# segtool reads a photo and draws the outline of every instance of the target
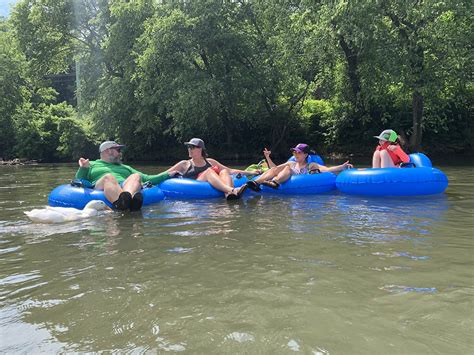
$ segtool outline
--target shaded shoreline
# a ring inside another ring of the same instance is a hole
[[[443,155],[436,154],[428,156],[432,162],[434,166],[445,165],[451,165],[474,166],[474,156],[467,154],[449,154]],[[352,163],[358,165],[369,166],[371,162],[371,156],[350,154],[346,155],[340,154],[331,154],[327,156],[322,156],[326,164],[333,165],[348,160]],[[15,158],[10,160],[4,160],[0,159],[0,167],[5,166],[31,166],[66,165],[77,165],[77,161],[50,161],[46,162],[37,160],[32,160]],[[145,166],[149,165],[172,166],[181,158],[176,160],[165,159],[149,160],[142,160],[124,159],[123,163],[129,165],[140,165]],[[233,159],[228,157],[216,158],[227,166],[244,166],[256,163],[259,159],[257,158],[253,159],[249,158],[237,159]],[[287,160],[278,158],[274,158],[275,163],[280,164]]]
[[[15,159],[10,160],[6,160],[0,159],[0,166],[5,166],[24,165],[38,165],[40,162],[36,160],[32,160],[15,158]]]

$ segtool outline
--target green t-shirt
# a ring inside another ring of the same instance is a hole
[[[90,161],[90,167],[88,168],[80,167],[76,173],[76,179],[84,179],[94,184],[103,176],[110,173],[116,178],[119,183],[121,183],[132,174],[136,173],[140,175],[142,179],[142,183],[148,181],[155,185],[160,183],[169,178],[170,178],[169,174],[165,172],[155,175],[147,175],[127,165],[123,164],[110,163],[102,160]]]

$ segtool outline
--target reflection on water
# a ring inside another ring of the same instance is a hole
[[[437,289],[433,287],[430,288],[426,287],[412,287],[396,285],[388,285],[390,286],[385,286],[380,288],[389,292],[396,293],[416,292],[421,293],[433,293],[437,292]]]
[[[356,349],[361,353],[469,353],[474,346],[470,332],[473,326],[472,279],[472,240],[474,193],[470,189],[474,175],[472,170],[447,170],[451,185],[446,195],[416,198],[364,198],[333,193],[311,196],[286,197],[254,195],[230,203],[220,199],[195,201],[168,201],[145,208],[141,213],[125,214],[114,213],[97,218],[54,225],[32,224],[21,212],[43,205],[49,190],[71,174],[69,167],[45,168],[27,170],[35,183],[24,186],[16,182],[26,171],[19,169],[0,176],[0,328],[2,352],[84,352],[88,351],[226,353],[286,353],[295,352],[314,354],[349,353]]]
[[[424,236],[431,234],[431,227],[435,224],[441,222],[445,213],[449,208],[449,203],[445,195],[430,196],[403,198],[373,198],[369,199],[351,196],[342,196],[338,201],[337,209],[344,215],[340,222],[348,229],[346,237],[355,243],[383,243],[400,239],[416,239],[419,243]]]

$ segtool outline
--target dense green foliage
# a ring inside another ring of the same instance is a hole
[[[47,161],[76,159],[80,155],[93,156],[100,139],[115,138],[128,145],[128,158],[153,159],[182,156],[181,142],[195,136],[203,138],[212,148],[213,156],[240,157],[256,154],[265,146],[284,155],[294,143],[307,142],[321,152],[364,153],[371,151],[376,143],[372,136],[387,128],[396,129],[412,150],[471,152],[474,138],[472,108],[474,86],[472,80],[472,5],[469,1],[410,0],[332,1],[284,0],[225,1],[219,0],[179,1],[136,0],[131,2],[94,0],[22,0],[16,6],[11,17],[0,22],[0,158],[23,157]],[[75,107],[63,102],[66,92],[56,93],[55,79],[66,73],[75,74],[76,97],[65,99]]]

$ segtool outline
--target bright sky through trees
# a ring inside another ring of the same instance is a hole
[[[0,16],[2,16],[6,17],[9,15],[11,8],[17,1],[18,0],[0,0]]]

